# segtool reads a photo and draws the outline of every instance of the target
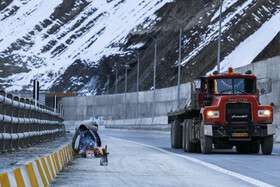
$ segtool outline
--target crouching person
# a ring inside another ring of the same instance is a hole
[[[100,137],[98,133],[98,126],[96,123],[92,122],[88,122],[82,124],[77,128],[73,138],[72,145],[73,149],[76,154],[81,156],[85,158],[101,158],[100,163],[100,165],[107,165],[108,163],[108,156],[107,147],[106,145],[103,149]]]

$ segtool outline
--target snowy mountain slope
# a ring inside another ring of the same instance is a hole
[[[217,51],[218,27],[219,8],[218,1],[187,1],[179,0],[162,9],[161,11],[162,19],[158,25],[157,23],[154,33],[162,37],[158,45],[165,47],[160,49],[160,55],[158,65],[157,87],[165,87],[175,85],[177,81],[177,69],[176,64],[178,57],[178,29],[166,32],[170,27],[174,27],[174,20],[169,17],[177,18],[184,22],[183,43],[183,67],[182,83],[199,77],[212,70],[216,67]],[[279,31],[279,25],[276,24],[279,22],[278,14],[280,9],[280,0],[224,0],[222,19],[222,59],[228,56],[222,63],[223,70],[229,66],[236,67],[247,64],[252,62],[255,58],[274,38]],[[152,80],[153,72],[152,66],[153,53],[147,52],[153,50],[151,45],[144,53],[141,62],[146,68],[142,72],[140,80],[141,89],[150,89],[153,84]],[[144,35],[137,35],[130,38],[130,44],[149,41]],[[136,65],[130,73],[129,80],[135,80],[136,72]],[[129,85],[131,91],[135,90],[135,83],[129,81]],[[151,62],[149,64],[145,64],[146,60]],[[124,83],[124,78],[122,78],[122,83]]]
[[[52,85],[56,78],[63,74],[68,67],[77,59],[85,61],[91,66],[96,65],[102,57],[117,53],[122,53],[118,44],[123,43],[130,30],[136,26],[145,22],[145,26],[149,26],[155,18],[154,13],[170,0],[100,0],[96,1],[92,0],[75,0],[71,1],[65,0],[54,0],[50,1],[44,0],[14,0],[0,12],[0,57],[3,59],[9,57],[9,62],[4,64],[4,68],[12,65],[14,69],[25,69],[21,72],[8,74],[1,80],[7,83],[17,83],[8,89],[20,89],[34,78],[38,78],[46,89]]]
[[[253,62],[254,60],[264,49],[276,36],[280,31],[280,11],[276,11],[278,12],[269,20],[262,25],[260,29],[259,29],[244,41],[241,43],[227,56],[225,58],[221,63],[221,70],[224,71],[229,67],[233,67],[235,68],[243,66]]]
[[[124,80],[125,64],[129,64],[128,75],[128,91],[136,91],[137,58],[139,54],[140,66],[140,90],[152,89],[153,81],[153,66],[155,37],[158,45],[157,70],[156,82],[158,88],[175,85],[177,81],[177,72],[179,21],[183,26],[183,58],[182,83],[198,77],[212,70],[216,65],[218,29],[219,7],[217,0],[54,0],[50,1],[42,0],[2,0],[0,4],[0,71],[0,85],[4,83],[8,90],[29,88],[22,85],[28,85],[31,79],[36,78],[40,80],[44,88],[50,88],[57,91],[73,91],[98,94],[106,92],[115,92],[115,82],[119,83],[117,92],[124,92]],[[229,66],[238,67],[252,62],[275,37],[279,32],[279,22],[280,0],[224,0],[222,18],[222,68],[225,69]],[[117,80],[115,75],[118,71]]]

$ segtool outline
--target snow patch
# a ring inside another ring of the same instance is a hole
[[[225,58],[221,63],[221,71],[224,71],[230,67],[236,68],[250,64],[260,53],[276,36],[280,31],[280,12],[277,12],[273,17],[262,25],[260,29],[259,29],[253,34],[244,41],[237,47],[236,47],[234,51],[226,57]]]

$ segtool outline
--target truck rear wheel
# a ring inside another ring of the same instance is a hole
[[[192,120],[186,120],[184,121],[183,130],[183,140],[184,138],[183,145],[184,151],[191,153],[196,152],[196,144],[192,142],[191,136],[192,130]]]
[[[200,134],[200,138],[201,152],[204,154],[208,154],[212,152],[213,141],[212,137],[204,135],[204,123],[201,123]]]
[[[177,149],[182,148],[182,127],[179,122],[179,121],[176,120],[172,122],[171,127],[171,144],[172,148],[173,148]]]
[[[266,137],[262,140],[261,145],[262,153],[265,155],[271,155],[273,148],[273,136],[267,136],[269,137]]]

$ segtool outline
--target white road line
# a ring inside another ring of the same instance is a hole
[[[138,145],[153,149],[161,152],[167,154],[179,157],[190,161],[204,166],[211,169],[224,174],[227,175],[228,175],[241,180],[258,187],[276,187],[272,185],[261,181],[244,175],[228,170],[221,167],[204,161],[194,158],[188,156],[175,153],[167,151],[163,149],[153,146],[136,142],[119,138],[111,137],[110,135],[110,138],[128,142]]]

